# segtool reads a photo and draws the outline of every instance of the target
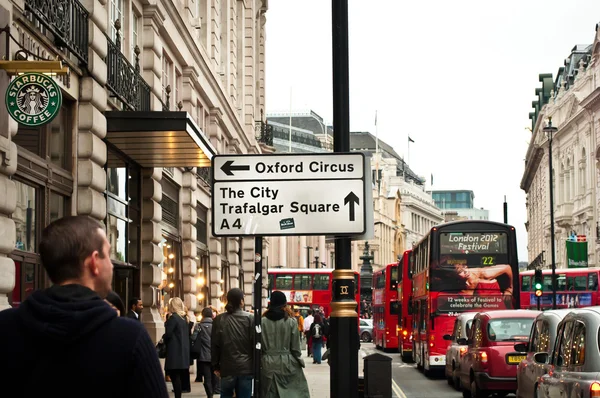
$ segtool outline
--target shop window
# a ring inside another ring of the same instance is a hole
[[[181,280],[180,244],[177,240],[165,235],[159,245],[163,253],[163,260],[159,266],[163,272],[163,276],[167,279],[163,279],[161,286],[163,292],[164,306],[168,305],[168,300],[173,297],[178,297],[182,291]]]
[[[179,231],[179,188],[172,180],[163,177],[161,183],[163,194],[161,202],[162,212],[162,219],[163,227],[174,235],[178,235]]]
[[[207,218],[207,209],[199,203],[196,208],[197,210],[197,219],[196,226],[197,236],[196,238],[197,242],[207,247],[208,245],[208,241]]]
[[[17,206],[12,215],[16,228],[16,243],[15,248],[22,251],[35,253],[37,250],[37,214],[38,188],[19,181],[15,181],[17,192]]]
[[[199,256],[196,257],[197,265],[197,277],[196,275],[197,291],[198,307],[197,312],[201,312],[202,309],[206,307],[210,304],[210,277],[209,279],[210,272],[209,257],[207,251],[199,251]]]

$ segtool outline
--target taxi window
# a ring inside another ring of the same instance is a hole
[[[540,320],[535,322],[535,323],[531,329],[530,342],[529,352],[539,352],[538,348],[540,344],[540,333],[541,325],[542,321]]]
[[[452,337],[453,337],[453,341],[455,341],[459,338],[461,337],[462,328],[462,324],[459,319],[457,319],[455,320],[454,331]]]
[[[539,335],[539,343],[537,348],[537,352],[549,352],[550,348],[550,327],[548,322],[546,321],[542,321],[542,323]]]
[[[561,367],[565,367],[569,365],[570,360],[572,340],[572,332],[573,322],[566,322],[562,331],[561,336],[560,343],[557,354],[554,359],[554,365]]]
[[[571,359],[571,365],[578,366],[583,366],[585,359],[585,342],[586,334],[585,325],[581,322],[575,322],[573,333],[573,341],[571,353],[570,357]]]

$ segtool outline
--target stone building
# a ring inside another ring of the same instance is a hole
[[[559,130],[553,135],[552,148],[552,158],[554,203],[556,262],[557,268],[566,267],[566,243],[568,236],[573,233],[586,236],[588,241],[588,266],[598,265],[598,231],[599,191],[598,146],[600,131],[599,123],[600,115],[600,32],[597,25],[593,45],[575,45],[554,79],[552,74],[540,74],[539,79],[543,86],[535,90],[537,99],[533,104],[535,110],[529,114],[532,121],[532,131],[525,162],[525,168],[520,187],[527,193],[527,222],[529,263],[544,261],[541,266],[551,267],[550,245],[549,164],[548,154],[549,140],[543,129],[551,117],[553,126]]]
[[[154,339],[162,335],[164,302],[171,296],[182,297],[190,311],[197,311],[207,304],[222,305],[222,293],[232,287],[242,286],[248,295],[252,290],[254,239],[215,238],[210,235],[210,159],[214,153],[258,153],[272,151],[262,116],[265,104],[265,31],[267,0],[45,0],[0,0],[0,28],[8,27],[0,34],[13,37],[8,49],[3,36],[0,51],[8,60],[60,59],[69,73],[55,77],[64,98],[58,115],[51,123],[35,128],[16,123],[1,106],[0,121],[0,309],[17,305],[35,290],[50,286],[37,255],[40,232],[49,222],[65,215],[87,215],[105,223],[112,247],[111,254],[114,265],[114,289],[126,300],[135,296],[141,297],[145,307],[141,318]],[[0,70],[0,85],[4,93],[12,77]]]

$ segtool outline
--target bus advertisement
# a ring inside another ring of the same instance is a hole
[[[372,307],[373,319],[373,341],[377,348],[385,350],[398,350],[398,337],[397,333],[398,317],[398,282],[399,276],[398,272],[399,268],[399,263],[392,263],[373,273]]]
[[[317,310],[322,308],[326,317],[329,317],[331,312],[332,288],[333,277],[332,276],[333,269],[319,268],[320,269],[302,268],[268,268],[268,293],[270,297],[272,291],[277,290],[282,291],[286,296],[288,303],[291,307],[299,309],[303,317],[307,317],[309,309]],[[358,303],[360,299],[359,273],[354,271],[355,283],[355,299]]]
[[[427,372],[445,367],[445,356],[448,345],[443,336],[451,333],[455,317],[462,312],[519,308],[519,282],[515,228],[506,224],[487,221],[467,221],[452,222],[435,227],[412,249],[413,263],[411,272],[413,283],[413,357],[417,363],[417,367]]]
[[[412,281],[409,275],[411,253],[411,249],[404,252],[399,265],[400,268],[398,273],[399,277],[398,286],[398,326],[397,330],[398,336],[398,349],[401,355],[402,360],[406,363],[412,362]]]
[[[572,268],[570,269],[556,269],[557,292],[556,290],[557,306],[558,309],[567,308],[577,308],[600,305],[600,299],[598,291],[598,283],[600,268]],[[534,280],[535,270],[528,270],[520,273],[520,303],[522,309],[537,309],[538,299],[535,295]],[[542,269],[542,296],[539,298],[541,310],[552,309],[552,274],[550,269]]]

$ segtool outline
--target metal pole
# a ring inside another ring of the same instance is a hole
[[[508,224],[508,220],[507,205],[506,196],[504,196],[503,210],[504,216],[504,223],[507,224]]]
[[[260,398],[261,360],[261,333],[262,287],[262,251],[263,247],[262,236],[255,236],[255,263],[253,291],[254,322],[255,326],[254,377],[254,389],[253,398]]]
[[[556,288],[557,290],[555,255],[555,237],[554,214],[553,182],[552,150],[552,130],[549,133],[549,175],[550,183],[549,181],[550,189],[550,233],[551,245],[552,279],[552,308],[555,309],[557,308],[556,297]],[[551,119],[549,124],[551,128]]]
[[[331,353],[330,384],[331,398],[358,398],[358,322],[357,305],[354,293],[354,273],[351,268],[351,239],[344,237],[335,237],[335,269],[333,273],[331,312],[330,325],[331,323],[330,344]],[[349,67],[348,44],[348,0],[332,0],[333,109],[334,152],[350,152],[349,109]]]

